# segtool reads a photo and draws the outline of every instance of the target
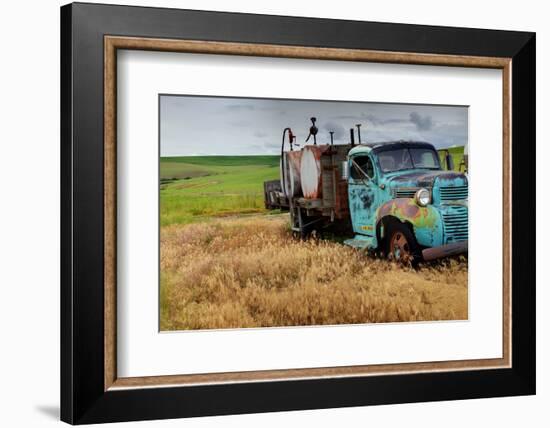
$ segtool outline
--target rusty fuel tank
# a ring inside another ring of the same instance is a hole
[[[302,192],[300,174],[302,151],[291,151],[287,152],[284,152],[280,162],[280,167],[281,185],[284,186],[285,196],[290,197],[301,196]]]
[[[321,157],[330,150],[331,145],[308,145],[303,148],[302,151],[300,171],[300,176],[301,186],[304,198],[309,199],[318,199],[322,197],[322,172]]]

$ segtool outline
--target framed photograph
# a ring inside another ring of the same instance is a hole
[[[533,33],[75,3],[61,7],[61,193],[62,197],[61,366],[61,419],[76,424],[535,394],[535,37]]]

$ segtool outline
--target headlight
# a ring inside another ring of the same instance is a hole
[[[418,190],[415,194],[415,200],[418,205],[424,207],[428,205],[431,201],[431,195],[429,190],[424,188]]]

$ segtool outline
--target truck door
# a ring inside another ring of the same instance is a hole
[[[349,168],[350,172],[348,186],[349,205],[352,223],[354,232],[363,235],[374,236],[375,232],[374,224],[377,205],[376,196],[375,172],[372,160],[367,154],[358,154],[349,160],[350,163]]]

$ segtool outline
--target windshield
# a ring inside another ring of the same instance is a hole
[[[417,168],[420,169],[440,169],[439,159],[437,154],[434,150],[427,148],[403,148],[401,149],[389,150],[378,153],[379,162],[382,170],[384,173]]]

